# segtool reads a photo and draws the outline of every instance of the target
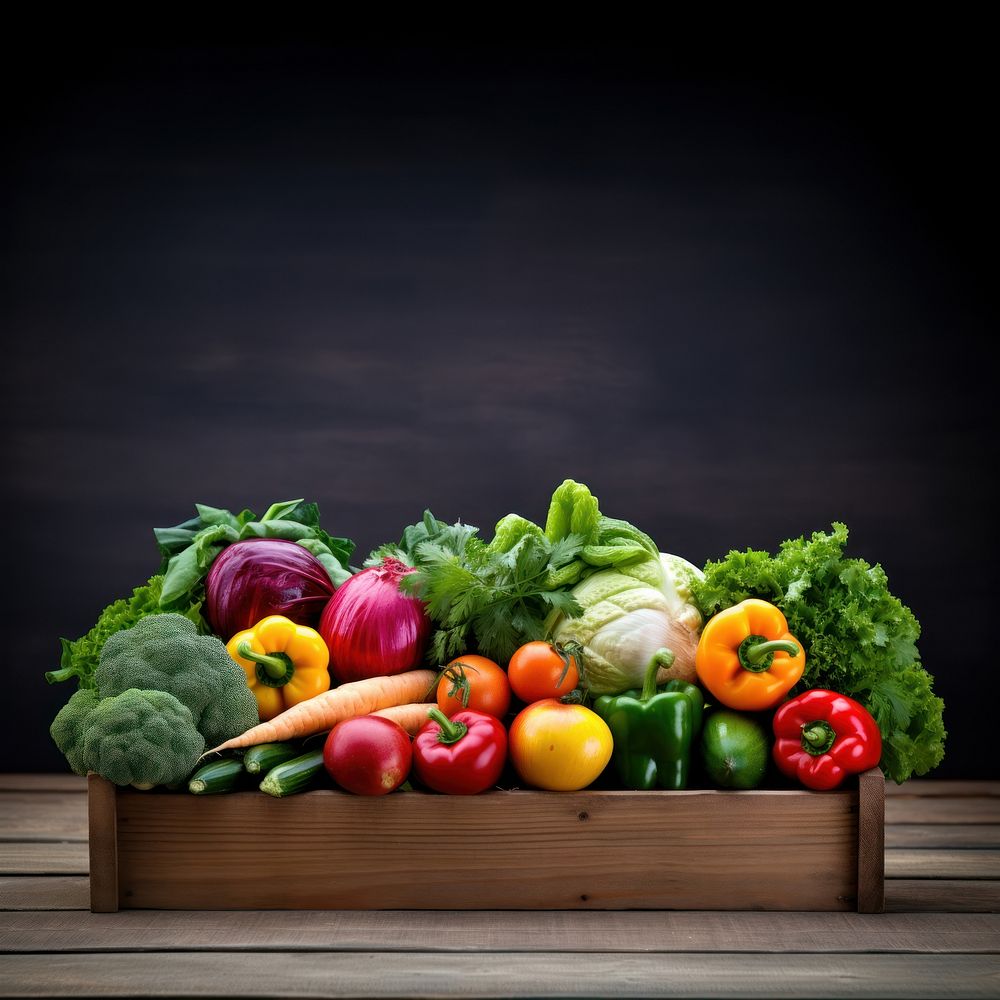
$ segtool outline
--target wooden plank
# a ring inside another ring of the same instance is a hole
[[[85,841],[87,837],[87,797],[71,792],[20,792],[0,793],[0,841],[32,841]]]
[[[903,848],[1000,849],[1000,824],[943,824],[917,825],[897,824],[886,828],[885,835],[885,845],[887,849]]]
[[[886,906],[888,911],[900,913],[904,912],[969,913],[1000,912],[1000,881],[979,880],[909,879],[886,879]]]
[[[935,823],[958,824],[1000,824],[1000,798],[990,797],[931,797],[925,798],[897,796],[885,799],[886,825],[901,823],[931,824]]]
[[[886,794],[890,796],[916,796],[920,797],[961,796],[972,796],[979,797],[1000,796],[1000,781],[930,779],[916,778],[899,785],[891,781],[886,783]]]
[[[17,876],[13,877],[0,877],[0,910],[11,911],[40,910],[88,910],[90,905],[90,895],[89,878],[85,876]],[[24,914],[19,914],[18,919],[22,919]]]
[[[17,773],[0,773],[0,792],[32,792],[37,791],[86,793],[87,787],[85,778],[74,774],[61,774],[41,773],[37,774]]]
[[[163,909],[376,908],[455,909],[850,909],[856,906],[858,791],[847,789],[820,795],[790,791],[758,791],[729,794],[717,791],[540,793],[520,791],[487,793],[473,798],[412,793],[372,799],[323,790],[278,800],[252,792],[209,797],[118,791],[119,905]],[[249,878],[246,873],[273,868],[275,845],[285,843],[293,829],[295,850],[282,852],[281,878]],[[475,842],[475,852],[445,849],[445,845]],[[780,855],[781,864],[761,867],[761,858]]]
[[[72,875],[87,874],[89,870],[88,848],[86,843],[14,843],[0,843],[0,875]]]
[[[858,843],[858,883],[857,910],[861,913],[881,913],[884,909],[884,827],[885,783],[882,771],[876,766],[859,775]]]
[[[845,962],[843,955],[786,955],[779,962],[771,955],[681,953],[554,955],[549,953],[465,954],[407,954],[389,962],[381,952],[324,953],[176,953],[11,955],[0,956],[0,996],[131,996],[167,993],[171,996],[396,997],[692,997],[878,997],[883,998],[996,997],[1000,983],[1000,955],[858,955]]]
[[[122,911],[114,915],[83,913],[0,913],[0,952],[264,951],[621,952],[870,953],[996,953],[1000,939],[1000,914],[924,914],[869,916],[850,913],[673,912],[627,911],[611,914],[589,911],[512,912],[508,911],[435,911],[415,915],[409,911],[250,911],[238,914],[201,911]]]
[[[886,875],[891,878],[966,879],[1000,879],[1000,851],[970,850],[953,851],[943,850],[893,850],[886,853]]]
[[[89,862],[92,912],[116,912],[119,905],[119,872],[117,790],[114,784],[92,772],[88,777],[89,832]]]

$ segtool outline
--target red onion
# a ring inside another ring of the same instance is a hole
[[[420,665],[430,629],[430,621],[420,601],[398,591],[399,581],[413,569],[396,559],[386,558],[381,565],[360,572],[341,585],[323,610],[319,630],[330,651],[329,670],[338,681],[345,682],[401,673]]]
[[[297,623],[315,627],[335,588],[322,564],[302,546],[288,540],[255,538],[236,542],[226,547],[214,561],[206,579],[206,616],[212,631],[226,641],[237,632],[251,627],[267,615],[280,614]]]

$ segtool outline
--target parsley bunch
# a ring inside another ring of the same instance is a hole
[[[386,556],[402,560],[417,570],[401,579],[400,589],[421,599],[436,626],[428,655],[432,662],[445,663],[474,647],[485,656],[505,664],[520,645],[545,636],[545,620],[554,609],[572,618],[581,610],[569,591],[563,571],[578,559],[585,543],[583,537],[573,533],[553,542],[535,526],[506,538],[486,544],[478,535],[478,528],[460,523],[449,525],[436,519],[430,511],[425,511],[422,521],[405,529],[400,543],[384,545],[372,552],[364,565],[378,565]]]
[[[582,610],[568,589],[553,589],[550,582],[555,574],[577,558],[583,546],[583,538],[574,534],[553,543],[541,535],[525,534],[508,552],[491,550],[479,538],[470,538],[459,555],[435,541],[419,543],[415,553],[419,571],[404,578],[403,587],[421,598],[437,628],[431,642],[431,658],[442,664],[469,649],[471,637],[481,654],[504,664],[522,644],[545,636],[545,620],[554,609],[574,618]]]

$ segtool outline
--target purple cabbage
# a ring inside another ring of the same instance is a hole
[[[324,566],[307,550],[294,542],[277,539],[252,538],[230,544],[215,558],[206,580],[206,617],[213,632],[226,641],[239,631],[249,628],[268,615],[281,614],[297,623],[316,628],[321,615],[335,588]]]

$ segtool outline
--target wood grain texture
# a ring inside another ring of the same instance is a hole
[[[90,906],[90,891],[89,878],[85,876],[0,876],[0,910],[11,911],[43,910],[47,911],[64,910],[87,910]]]
[[[943,848],[956,850],[965,849],[1000,849],[1000,824],[934,824],[926,825],[894,824],[885,828],[885,849],[900,848]]]
[[[886,907],[889,912],[988,913],[1000,912],[1000,881],[977,880],[915,879],[893,879],[886,881]]]
[[[88,836],[87,811],[87,797],[72,792],[26,791],[0,793],[0,841],[86,841]]]
[[[118,908],[120,875],[119,870],[117,792],[115,785],[97,775],[92,773],[88,777],[89,833],[89,863],[91,894],[91,909],[95,912],[115,912]]]
[[[887,797],[885,807],[887,825],[896,824],[1000,824],[1000,797],[959,796],[955,797],[944,796],[924,798],[920,797],[895,796]]]
[[[881,913],[884,909],[884,825],[885,783],[882,771],[877,767],[867,770],[858,776],[859,788],[858,813],[858,843],[857,910],[862,913]]]
[[[891,781],[886,782],[886,795],[891,796],[904,796],[925,798],[934,797],[1000,797],[1000,781],[974,780],[944,780],[916,778],[899,785]]]
[[[274,951],[499,952],[654,952],[837,953],[995,953],[1000,935],[1000,915],[969,914],[860,915],[855,913],[786,913],[682,911],[677,912],[623,911],[616,913],[585,911],[508,912],[460,911],[280,911],[213,912],[132,910],[111,914],[71,913],[0,913],[0,952],[240,951],[259,952]]]
[[[961,879],[1000,879],[1000,851],[974,850],[912,850],[899,849],[886,852],[886,875],[893,878]]]
[[[333,908],[504,909],[850,909],[856,907],[858,793],[855,789],[818,795],[794,791],[632,793],[628,792],[493,792],[471,798],[405,793],[374,799],[323,790],[280,800],[249,792],[213,797],[117,792],[119,904],[127,907],[201,909]],[[273,867],[275,844],[285,844],[294,830],[294,849],[282,852],[281,879],[260,879],[251,873]],[[475,843],[475,852],[449,850],[447,845]],[[762,865],[762,858],[780,859],[780,863]]]
[[[87,843],[10,843],[0,842],[0,875],[86,875],[89,871],[89,855]]]
[[[788,955],[776,962],[774,956],[721,953],[552,955],[535,953],[477,954],[410,954],[404,962],[388,961],[382,952],[323,953],[196,953],[0,955],[0,996],[50,996],[345,997],[705,997],[868,998],[996,997],[1000,981],[1000,957],[992,955],[853,955]]]
[[[87,789],[86,777],[71,774],[63,774],[41,773],[36,774],[22,773],[0,773],[0,792],[6,792],[10,791],[21,792],[45,791],[50,792],[74,792],[85,795]]]

